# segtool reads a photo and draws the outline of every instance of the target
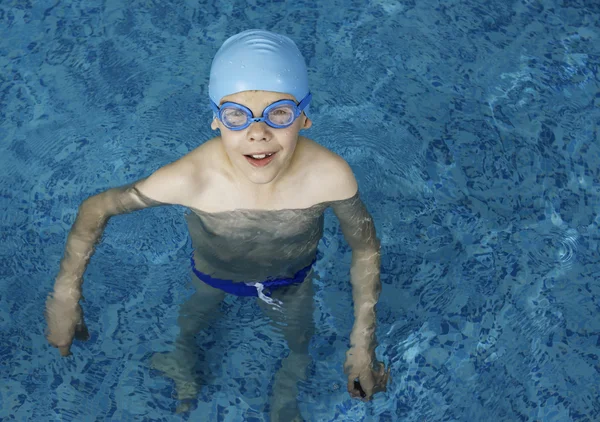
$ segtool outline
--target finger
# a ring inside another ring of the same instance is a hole
[[[356,379],[357,381],[357,375],[351,373],[348,377],[347,389],[352,398],[361,398],[361,388],[357,388],[361,385],[360,384],[359,382],[357,386]]]
[[[375,373],[371,370],[369,370],[360,375],[360,383],[365,394],[364,400],[370,400],[374,392],[374,387],[376,382]]]
[[[65,357],[70,355],[71,354],[70,350],[70,346],[60,346],[58,348],[60,352],[61,356]]]
[[[359,376],[353,379],[349,379],[348,386],[348,391],[351,397],[359,399],[362,401],[367,401],[371,398],[369,394],[363,386]]]
[[[358,392],[361,399],[365,399],[367,396],[367,394],[362,387],[360,382],[359,380],[355,380],[354,383],[354,390]]]
[[[383,392],[387,391],[387,386],[389,379],[391,367],[386,369],[382,363],[377,375],[377,379],[376,383],[374,387],[373,394],[379,392]]]
[[[390,375],[391,369],[390,367],[387,368],[387,372],[385,369],[385,365],[382,369],[384,371],[385,375],[383,379],[383,385],[385,389],[387,389],[387,385],[390,379]]]
[[[75,328],[75,334],[74,332],[75,339],[79,340],[80,341],[86,341],[90,338],[89,332],[85,323],[82,318]]]

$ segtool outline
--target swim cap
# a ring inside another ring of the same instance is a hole
[[[209,85],[209,95],[212,101],[218,105],[223,97],[240,92],[250,90],[260,90],[280,92],[293,95],[299,103],[309,92],[307,71],[304,59],[298,48],[292,40],[285,36],[267,31],[254,29],[241,32],[227,39],[217,52],[212,62]]]

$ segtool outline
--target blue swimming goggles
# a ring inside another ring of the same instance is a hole
[[[211,106],[215,114],[224,125],[230,130],[237,131],[245,129],[255,122],[264,122],[271,127],[279,129],[289,127],[296,119],[310,102],[312,97],[310,91],[297,106],[294,101],[286,99],[274,102],[265,108],[261,117],[254,117],[252,111],[243,105],[231,102],[225,102],[219,108],[211,99]]]

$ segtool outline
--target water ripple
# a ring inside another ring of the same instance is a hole
[[[576,230],[572,229],[564,230],[554,229],[547,233],[539,233],[532,229],[528,229],[518,234],[522,248],[526,251],[534,267],[570,269],[575,261],[579,247],[579,235]]]

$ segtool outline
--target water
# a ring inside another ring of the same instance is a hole
[[[90,194],[143,177],[211,137],[207,87],[210,58],[227,35],[255,26],[285,33],[296,40],[310,67],[313,127],[306,134],[343,156],[352,165],[382,241],[384,293],[378,308],[379,358],[392,367],[390,389],[367,404],[348,399],[342,366],[352,320],[348,274],[350,254],[332,215],[328,213],[317,269],[317,332],[310,347],[314,361],[308,381],[300,385],[301,411],[309,421],[599,421],[600,271],[600,149],[598,141],[599,104],[600,4],[595,1],[397,1],[389,0],[274,3],[261,1],[200,4],[194,1],[14,1],[0,1],[0,328],[0,420],[176,420],[172,384],[148,367],[152,352],[169,350],[175,337],[178,306],[191,294],[187,264],[190,247],[181,207],[158,208],[112,219],[85,277],[84,306],[92,338],[73,347],[74,358],[63,359],[45,344],[42,310],[79,203]],[[200,393],[199,405],[188,420],[266,421],[267,392],[286,345],[254,303],[229,297],[222,307],[227,316],[198,340],[208,351],[210,380]]]

